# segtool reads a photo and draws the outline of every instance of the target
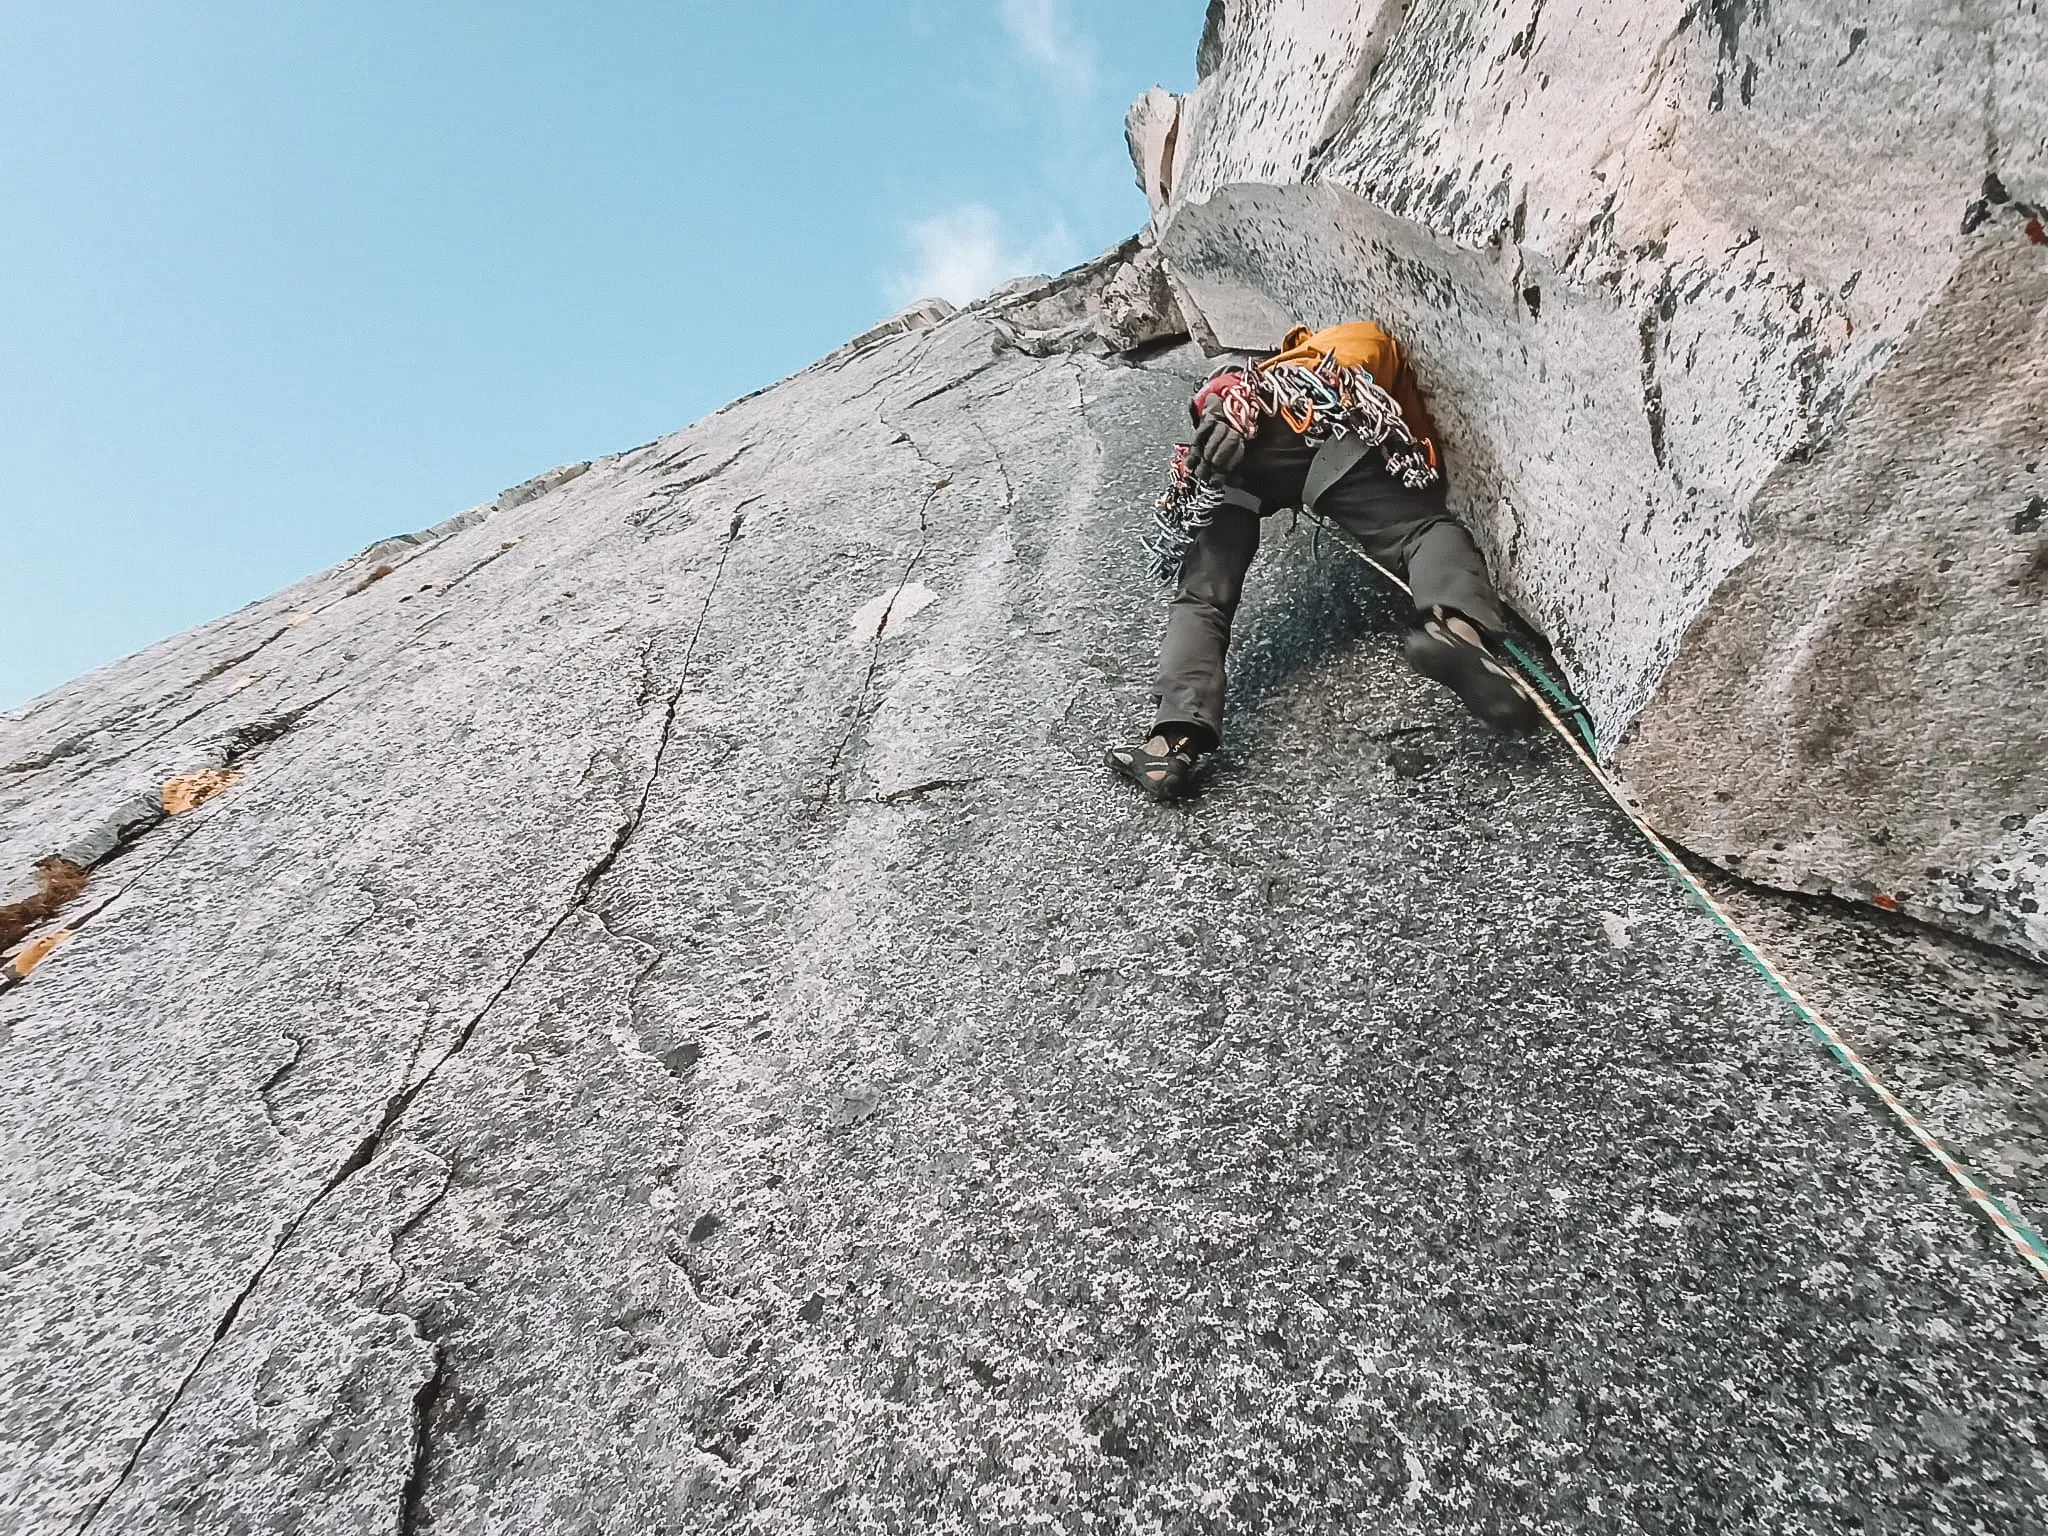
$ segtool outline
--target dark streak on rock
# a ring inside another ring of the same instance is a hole
[[[1544,0],[1535,0],[1527,26],[1512,36],[1507,51],[1510,56],[1526,58],[1530,55],[1543,8]]]
[[[486,567],[502,558],[518,545],[516,540],[502,542],[500,548],[476,562],[442,585],[439,590],[440,595],[444,596]]]
[[[1667,467],[1665,407],[1657,362],[1661,333],[1658,309],[1651,307],[1644,310],[1639,323],[1640,367],[1643,407],[1655,461],[1660,468]],[[1660,291],[1660,299],[1669,295],[1668,285]]]
[[[289,1056],[257,1085],[257,1095],[265,1116],[281,1141],[289,1139],[278,1116],[271,1096],[297,1066],[303,1057],[305,1041],[297,1037],[288,1037],[291,1048]]]
[[[1696,10],[1711,20],[1717,35],[1716,77],[1709,99],[1709,110],[1720,111],[1725,103],[1725,89],[1728,76],[1743,56],[1741,44],[1745,23],[1768,21],[1770,0],[1701,0]],[[1748,102],[1747,86],[1753,82],[1754,63],[1750,60],[1746,72],[1744,103]]]

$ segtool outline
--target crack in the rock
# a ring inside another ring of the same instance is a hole
[[[137,873],[135,879],[110,894],[65,925],[65,931],[74,934],[125,897],[150,873],[165,862],[204,827],[205,821],[199,820]],[[0,972],[0,995],[4,995],[29,979],[10,967]],[[96,871],[128,850],[137,838],[130,838],[92,867]],[[159,824],[162,818],[149,822],[151,828]]]
[[[400,1487],[397,1503],[399,1532],[412,1532],[421,1525],[428,1472],[434,1456],[433,1417],[450,1368],[445,1347],[427,1328],[420,1312],[402,1311],[385,1315],[404,1318],[416,1338],[427,1347],[429,1358],[428,1374],[415,1391],[411,1406],[412,1443],[407,1476]],[[438,1189],[390,1233],[387,1250],[398,1277],[396,1293],[401,1299],[409,1276],[399,1250],[405,1238],[431,1215],[453,1190],[457,1165],[439,1159],[442,1176]]]
[[[397,1245],[407,1236],[419,1227],[447,1197],[452,1188],[457,1165],[450,1162],[445,1164],[445,1175],[440,1189],[416,1211],[391,1232],[390,1246],[394,1262],[398,1262],[396,1252]],[[413,1320],[417,1326],[418,1319],[414,1316]],[[400,1264],[401,1276],[404,1267]]]
[[[342,595],[305,612],[307,619],[315,617],[359,594],[444,544],[446,537],[419,545],[402,559],[380,563],[369,576],[351,585]],[[278,626],[250,648],[215,665],[178,691],[188,692],[215,680],[251,659],[298,628],[298,624],[286,623]],[[185,722],[181,720],[149,740],[155,740]],[[212,706],[208,705],[184,718],[188,720]]]
[[[56,743],[39,754],[0,765],[0,773],[13,774],[31,774],[43,771],[60,761],[83,753],[91,737],[105,727],[104,722],[59,739]]]
[[[682,499],[692,491],[720,477],[736,465],[756,444],[749,442],[743,444],[727,458],[708,469],[674,483],[656,486],[654,495],[660,498],[657,506],[633,514],[628,521],[643,533],[659,528],[675,516]]]
[[[198,677],[187,687],[196,688],[214,680],[257,655],[267,644],[286,631],[282,627],[250,648],[216,664]]]
[[[228,695],[210,700],[109,756],[97,760],[93,766],[97,771],[113,767],[167,737],[195,719],[228,702],[235,692],[231,689]],[[42,771],[58,761],[82,753],[88,740],[110,728],[112,721],[102,721],[87,730],[66,738],[45,752],[42,756],[0,766],[0,773],[16,772],[29,773]],[[293,626],[281,627],[254,647],[219,665],[192,682],[174,690],[173,694],[190,692],[250,658],[292,630]]]
[[[266,1120],[281,1141],[291,1140],[278,1117],[271,1096],[283,1081],[298,1065],[304,1054],[305,1042],[301,1037],[287,1036],[291,1049],[289,1056],[257,1085],[257,1095]]]
[[[97,770],[104,770],[121,763],[155,744],[227,700],[215,699],[202,704],[130,745],[96,761],[92,767]]]
[[[647,1049],[646,1036],[640,1021],[640,996],[647,982],[668,956],[667,949],[648,936],[614,926],[611,913],[601,908],[593,908],[591,913],[609,938],[637,946],[646,952],[647,958],[628,986],[627,997],[627,1013],[636,1040],[640,1042],[642,1053],[653,1059],[653,1053]]]
[[[888,623],[896,602],[920,564],[929,542],[928,509],[937,495],[952,483],[952,473],[929,455],[913,435],[890,419],[890,404],[878,400],[875,408],[877,423],[893,434],[892,441],[908,447],[921,465],[938,478],[927,489],[918,506],[919,538],[878,619],[868,661],[847,727],[825,765],[818,801],[811,809],[814,816],[831,803],[838,770],[858,730],[864,722],[866,700],[879,666],[882,647],[888,634]],[[880,380],[869,392],[880,388]]]
[[[224,735],[223,769],[232,770],[251,752],[282,737],[312,711],[335,696],[340,689],[270,719],[235,728]],[[196,819],[188,829],[139,871],[134,878],[66,924],[66,931],[73,935],[135,890],[150,873],[160,867],[213,819],[209,816]],[[155,801],[150,812],[118,827],[115,844],[85,868],[93,875],[125,857],[149,834],[172,818]],[[0,996],[29,979],[10,968],[0,972]]]
[[[878,793],[870,797],[873,803],[891,805],[922,797],[927,794],[944,789],[965,789],[985,781],[987,775],[967,777],[937,777],[885,793]]]
[[[88,1504],[74,1534],[86,1532],[115,1493],[127,1483],[149,1447],[234,1326],[242,1310],[309,1218],[353,1176],[370,1166],[401,1119],[450,1062],[467,1047],[485,1018],[514,988],[540,953],[578,912],[586,910],[591,896],[622,854],[643,819],[671,742],[675,720],[689,677],[689,664],[744,517],[736,514],[728,530],[705,600],[687,645],[676,686],[669,699],[654,760],[634,810],[603,853],[580,878],[567,905],[520,956],[507,975],[472,1014],[424,1074],[410,1080],[388,1097],[377,1122],[281,1232],[217,1321],[210,1338],[163,1406],[150,1420],[112,1483]]]
[[[502,541],[499,548],[473,564],[453,578],[439,586],[436,595],[444,597],[450,592],[486,567],[510,553],[519,546],[520,540],[516,538]]]
[[[1642,406],[1655,462],[1661,470],[1667,465],[1666,409],[1659,367],[1661,339],[1661,321],[1669,316],[1675,303],[1669,276],[1666,272],[1643,306],[1638,322]]]
[[[650,638],[641,646],[638,658],[641,679],[635,702],[636,711],[644,712],[657,696],[657,671],[654,665],[654,657],[657,647],[654,639]]]
[[[944,383],[900,407],[901,410],[908,411],[966,384],[983,374],[999,366],[1007,359],[999,353],[964,374]]]
[[[412,1451],[407,1476],[400,1489],[398,1536],[411,1536],[421,1528],[428,1474],[434,1451],[432,1423],[446,1376],[445,1349],[437,1343],[428,1341],[432,1350],[430,1373],[415,1393],[412,1403]]]
[[[865,711],[867,697],[880,664],[882,648],[888,633],[887,626],[896,601],[910,581],[923,557],[929,541],[928,507],[939,492],[951,484],[951,476],[947,475],[928,488],[918,507],[919,539],[878,620],[868,660],[846,729],[825,766],[824,777],[816,812],[830,803],[837,772],[857,732],[867,717]],[[921,449],[905,434],[902,440],[909,442],[920,459],[928,463]]]
[[[936,326],[915,334],[919,343],[911,356],[898,366],[887,371],[871,382],[862,393],[871,395],[876,394],[918,365],[929,350],[940,326]],[[878,405],[877,414],[883,425],[893,431],[897,430],[883,415],[882,409]],[[849,363],[855,359],[848,358]]]
[[[1006,459],[996,438],[987,429],[973,409],[976,402],[970,392],[968,420],[989,450],[1003,485],[1005,524],[1013,524],[1015,513],[1014,486],[1008,471]],[[1077,394],[1081,393],[1077,377]],[[1083,401],[1085,417],[1085,397]]]
[[[1892,911],[1864,901],[1827,892],[1807,891],[1776,885],[1733,869],[1721,861],[1676,840],[1670,833],[1659,830],[1658,836],[1693,872],[1724,881],[1747,893],[1768,900],[1773,899],[1799,909],[1826,913],[1875,931],[1911,935],[1942,945],[1951,945],[1982,958],[2048,971],[2030,956],[1969,933],[1939,925],[1905,910]]]

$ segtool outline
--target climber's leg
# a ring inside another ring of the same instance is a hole
[[[1497,642],[1507,631],[1502,605],[1482,555],[1468,530],[1461,524],[1448,518],[1427,525],[1404,543],[1402,563],[1418,616],[1442,609],[1462,615],[1487,637]]]
[[[1440,608],[1425,616],[1403,639],[1403,654],[1413,668],[1454,691],[1472,714],[1503,732],[1520,733],[1532,730],[1540,723],[1540,714],[1524,683],[1493,652],[1478,628],[1462,615]]]
[[[1247,509],[1227,505],[1216,510],[1212,524],[1201,530],[1182,564],[1176,594],[1170,606],[1160,655],[1155,732],[1165,734],[1176,728],[1191,736],[1196,752],[1211,751],[1220,739],[1225,697],[1225,659],[1233,617],[1240,600],[1244,579],[1259,544],[1259,518]]]
[[[1368,554],[1410,583],[1417,624],[1404,639],[1403,655],[1417,670],[1450,688],[1475,716],[1506,732],[1533,730],[1541,718],[1521,682],[1491,649],[1505,634],[1505,614],[1481,554],[1468,531],[1446,510],[1444,484],[1418,491],[1397,483],[1381,465],[1361,462],[1324,494],[1319,509],[1353,534]]]
[[[1111,747],[1105,757],[1108,766],[1160,800],[1179,794],[1199,757],[1214,748],[1220,738],[1225,694],[1225,660],[1232,620],[1241,595],[1244,577],[1259,545],[1259,518],[1247,509],[1228,505],[1217,509],[1210,525],[1199,531],[1182,564],[1161,647],[1156,718],[1152,736],[1143,744]]]

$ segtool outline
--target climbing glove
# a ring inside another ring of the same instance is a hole
[[[1227,417],[1222,400],[1210,397],[1203,404],[1192,442],[1191,467],[1198,478],[1209,481],[1220,481],[1236,469],[1243,461],[1248,445],[1246,437],[1233,427]]]

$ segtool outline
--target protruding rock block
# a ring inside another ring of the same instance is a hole
[[[1735,870],[1775,885],[1885,904],[2042,957],[2048,948],[2048,659],[2041,654],[2048,562],[2039,508],[2048,504],[2048,110],[2028,83],[2048,73],[2048,26],[2014,12],[1990,26],[1922,4],[1878,28],[1847,4],[1764,17],[1743,6],[1588,6],[1567,14],[1507,0],[1472,6],[1298,2],[1212,7],[1201,84],[1177,105],[1174,174],[1153,219],[1193,335],[1209,346],[1267,346],[1283,321],[1380,317],[1405,338],[1447,434],[1452,485],[1519,608],[1551,637],[1599,726],[1603,750],[1669,835]]]

